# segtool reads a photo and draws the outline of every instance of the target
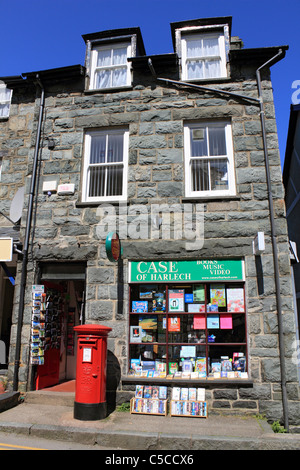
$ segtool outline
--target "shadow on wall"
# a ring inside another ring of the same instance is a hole
[[[107,350],[107,370],[106,387],[107,393],[106,391],[106,396],[108,411],[111,412],[116,408],[117,400],[117,390],[120,382],[121,376],[121,371],[119,362],[115,355],[111,351]]]

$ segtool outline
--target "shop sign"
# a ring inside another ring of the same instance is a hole
[[[239,259],[223,260],[210,260],[176,261],[141,261],[129,263],[129,282],[144,282],[148,283],[157,282],[184,282],[189,281],[193,282],[200,281],[240,281],[244,280],[244,262]]]
[[[115,262],[120,258],[121,254],[121,244],[118,233],[116,232],[110,232],[107,236],[105,245],[107,256],[110,261]]]

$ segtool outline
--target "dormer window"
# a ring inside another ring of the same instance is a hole
[[[182,80],[206,80],[218,78],[222,78],[227,76],[224,34],[215,32],[217,33],[208,33],[196,34],[182,35]]]
[[[131,45],[128,43],[117,43],[105,45],[96,46],[92,49],[91,58],[91,66],[90,89],[102,89],[129,86],[131,83],[130,65],[126,58],[131,57]]]
[[[229,54],[231,33],[231,29],[232,17],[227,17],[205,18],[171,23],[172,38],[174,49],[180,60],[180,76],[182,81],[202,81],[217,80],[227,78],[230,74]]]
[[[82,36],[86,44],[86,58],[85,62],[86,72],[86,90],[91,92],[96,91],[116,90],[120,88],[131,87],[132,83],[132,74],[131,63],[128,59],[146,54],[141,33],[140,28],[126,28],[122,29],[111,30],[88,34]]]
[[[11,100],[12,94],[12,90],[8,89],[4,83],[0,83],[0,119],[3,118],[9,118]]]

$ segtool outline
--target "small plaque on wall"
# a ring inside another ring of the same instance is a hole
[[[57,194],[60,195],[65,195],[74,194],[75,190],[75,184],[62,184],[58,186],[57,190]]]

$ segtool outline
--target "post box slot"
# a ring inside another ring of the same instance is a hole
[[[79,345],[81,346],[84,345],[95,346],[96,348],[97,344],[97,341],[79,341]]]

